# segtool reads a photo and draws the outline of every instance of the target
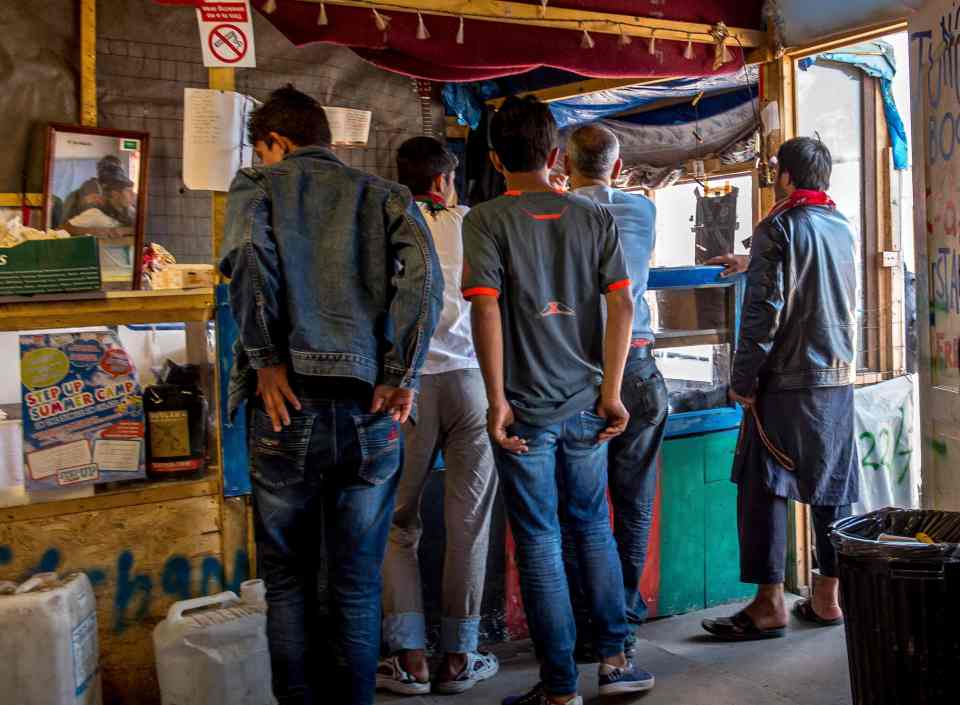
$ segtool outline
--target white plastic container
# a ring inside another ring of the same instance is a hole
[[[270,660],[266,634],[266,613],[265,590],[262,580],[253,580],[241,584],[242,599],[232,592],[178,602],[170,607],[166,619],[157,626],[153,634],[158,675],[163,705],[276,705],[272,694]]]
[[[14,589],[11,584],[0,584],[0,702],[21,705],[100,705],[102,701],[99,671],[99,652],[94,592],[86,575],[79,573],[69,575],[61,581],[54,572],[37,575]]]

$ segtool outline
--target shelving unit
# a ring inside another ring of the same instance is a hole
[[[75,327],[176,322],[203,322],[212,320],[214,312],[214,289],[197,289],[184,291],[125,291],[54,295],[39,295],[28,297],[0,297],[0,331],[15,331]]]
[[[147,324],[184,323],[187,361],[200,365],[211,415],[208,474],[201,479],[157,482],[149,479],[100,487],[90,496],[0,508],[0,578],[17,580],[38,571],[85,572],[94,584],[97,601],[103,680],[111,692],[142,693],[149,700],[156,687],[150,631],[174,600],[233,588],[250,573],[245,497],[227,502],[223,496],[220,409],[215,350],[211,346],[216,308],[213,288],[182,291],[117,291],[23,297],[0,297],[0,332],[11,332]]]

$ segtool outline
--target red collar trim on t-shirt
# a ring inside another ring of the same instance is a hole
[[[524,195],[525,192],[521,190],[508,190],[502,195],[510,197],[518,197]],[[562,190],[558,189],[554,189],[551,191],[557,195],[564,195],[566,192]]]
[[[417,195],[414,197],[416,201],[421,201],[434,204],[440,206],[446,206],[446,201],[440,194],[432,193]]]

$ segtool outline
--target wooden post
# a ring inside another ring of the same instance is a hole
[[[80,7],[80,35],[81,69],[80,101],[81,107],[80,116],[82,125],[90,127],[97,127],[98,121],[96,75],[96,0],[81,0]]]
[[[246,556],[247,576],[255,575],[251,511],[248,497],[223,498],[223,459],[219,432],[216,436],[215,448],[211,448],[211,457],[217,458],[220,484],[220,523],[222,532],[224,569],[228,582],[237,577],[231,573],[239,568],[238,556]],[[215,191],[212,195],[211,252],[214,263],[218,261],[221,253],[226,216],[227,194]],[[208,73],[209,88],[232,92],[236,86],[235,70],[231,68],[209,68]],[[215,381],[210,399],[217,409],[215,416],[219,421],[220,396],[221,386],[215,366],[212,374]]]
[[[212,199],[212,229],[211,236],[213,261],[216,263],[220,254],[220,248],[223,238],[226,210],[226,194],[214,191]],[[231,68],[210,68],[209,73],[209,88],[225,91],[235,91],[235,70]]]

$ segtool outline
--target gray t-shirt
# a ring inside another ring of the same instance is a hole
[[[505,391],[519,422],[541,427],[562,421],[595,405],[602,380],[604,319],[603,294],[631,285],[614,218],[597,204],[580,196],[550,192],[510,193],[471,209],[463,225],[464,257],[463,293],[466,298],[482,295],[498,296],[503,323]]]

